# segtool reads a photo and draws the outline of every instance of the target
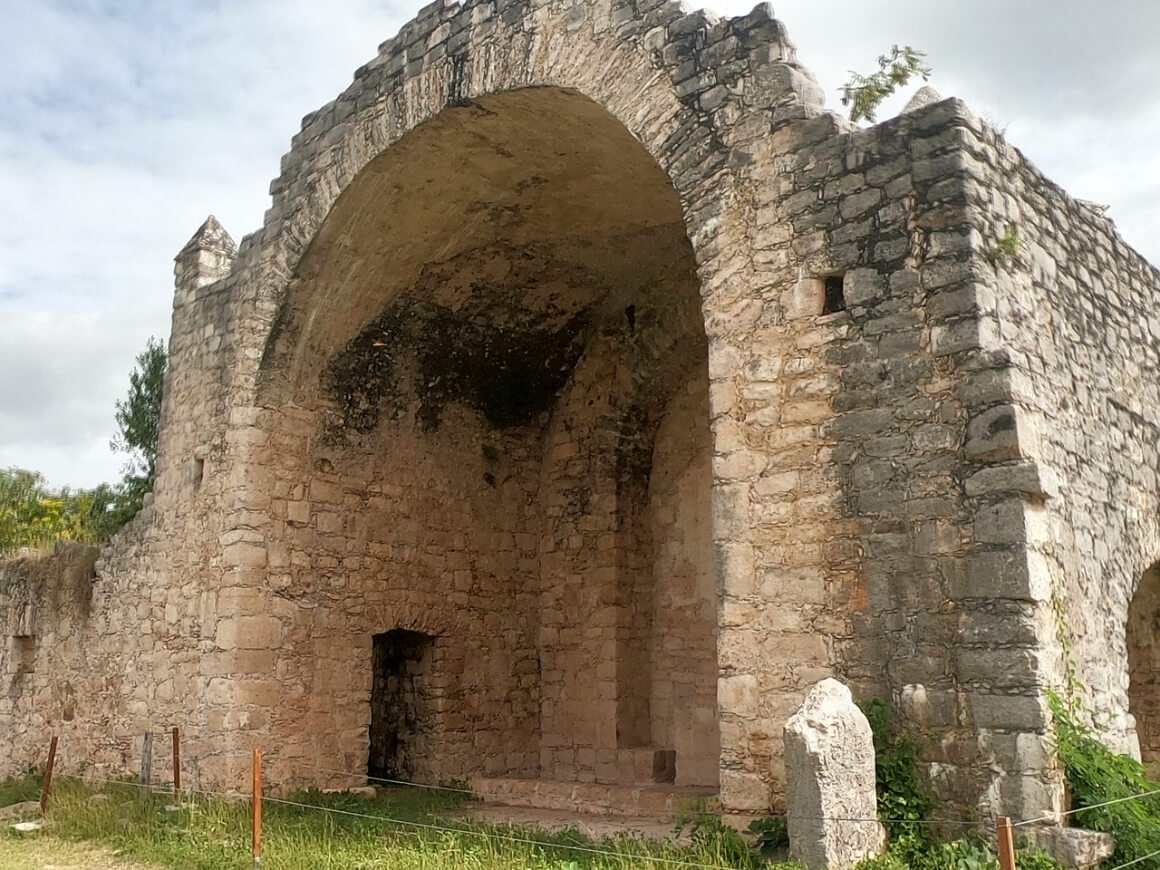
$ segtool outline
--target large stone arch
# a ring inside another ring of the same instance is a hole
[[[430,611],[426,623],[444,625],[421,680],[432,692],[415,703],[438,717],[425,730],[428,757],[415,763],[431,777],[532,777],[636,786],[650,782],[717,786],[716,609],[708,472],[686,479],[683,506],[670,494],[649,492],[654,469],[678,486],[687,463],[709,464],[708,357],[696,264],[680,199],[667,174],[608,110],[574,91],[539,86],[497,93],[442,110],[370,162],[339,196],[294,272],[265,349],[257,400],[267,437],[280,448],[252,456],[250,487],[278,495],[270,532],[281,548],[270,570],[280,587],[306,605],[286,637],[277,667],[304,690],[271,715],[275,729],[288,731],[314,720],[312,750],[331,769],[357,770],[363,759],[370,638],[408,627],[416,611]],[[658,595],[692,596],[685,623],[670,622],[664,644],[653,633]],[[695,592],[674,590],[678,573]]]
[[[767,159],[769,131],[819,113],[820,92],[810,75],[795,65],[792,45],[764,5],[747,17],[722,21],[669,4],[597,7],[548,4],[536,6],[431,6],[387,44],[338,100],[307,117],[271,188],[274,201],[261,234],[243,241],[233,271],[236,352],[231,377],[237,402],[234,477],[246,481],[226,528],[244,529],[273,493],[275,523],[316,527],[319,518],[291,501],[348,498],[301,467],[296,483],[272,470],[268,453],[309,455],[300,439],[316,425],[317,398],[302,394],[303,372],[315,374],[326,358],[318,349],[340,345],[336,333],[320,343],[310,327],[311,260],[342,239],[326,235],[353,186],[425,130],[456,116],[487,120],[497,102],[552,99],[613,123],[629,146],[642,153],[671,196],[688,260],[700,347],[723,381],[733,380],[738,328],[749,328],[761,295],[779,297],[784,288],[767,286],[778,269],[756,266],[749,238],[759,201],[769,202],[751,180],[738,184],[752,160]],[[781,775],[749,744],[763,738],[797,689],[773,704],[732,690],[756,664],[752,652],[738,659],[739,643],[719,636],[713,619],[696,653],[697,668],[716,668],[715,644],[730,650],[718,713],[697,713],[698,727],[666,724],[637,729],[645,743],[657,734],[703,745],[702,755],[716,753],[718,719],[742,735],[722,750],[722,798],[733,807],[759,809],[767,805]],[[693,587],[718,587],[714,597],[752,591],[753,560],[737,562],[753,532],[735,525],[748,509],[748,489],[736,483],[737,468],[754,468],[733,436],[722,443],[705,434],[704,477],[713,489],[697,519],[714,539],[694,547],[714,563]],[[297,556],[282,541],[268,548],[268,559],[250,548],[251,532],[239,531],[242,542],[224,551],[223,566],[238,581],[291,588],[291,595],[318,593],[321,579],[304,593],[289,576]],[[513,746],[508,772],[587,776],[596,764],[643,769],[653,761],[630,740],[628,756],[551,758],[529,746]],[[727,418],[734,408],[731,392],[669,376],[665,388],[691,396],[670,406],[701,409],[735,428]],[[342,746],[312,747],[306,755],[357,768],[360,737],[349,729],[332,733]],[[278,637],[300,642],[326,635],[336,616],[319,607]],[[795,675],[827,667],[821,642],[794,648]],[[365,504],[390,495],[366,492],[340,506],[358,533],[365,534]],[[325,686],[345,665],[334,646],[325,649],[314,677]],[[719,691],[660,681],[653,695],[667,692],[714,701]],[[271,758],[271,770],[289,782],[314,775],[288,758]],[[702,758],[676,771],[695,769],[702,784],[716,783],[718,766]],[[692,445],[648,445],[646,455],[683,456]],[[365,325],[373,310],[357,307],[344,341]],[[660,410],[642,431],[672,433]],[[534,717],[534,697],[522,700],[524,720]],[[674,649],[649,648],[648,656],[673,655]],[[331,458],[315,456],[324,478]],[[725,461],[726,479],[707,470]],[[643,524],[663,522],[645,508]],[[533,667],[530,658],[503,667]],[[745,632],[740,643],[752,647],[755,637]],[[818,130],[834,129],[827,117]],[[663,585],[648,594],[668,595]],[[654,707],[673,703],[657,697]]]
[[[734,171],[752,159],[747,150],[774,125],[820,113],[822,94],[811,75],[796,64],[794,47],[767,4],[759,4],[748,17],[720,20],[704,12],[688,12],[678,3],[540,4],[491,2],[428,5],[392,39],[382,44],[377,57],[357,71],[352,85],[336,100],[306,117],[270,189],[274,199],[261,234],[242,244],[242,270],[253,269],[240,315],[250,336],[268,336],[299,263],[337,199],[359,172],[407,133],[449,107],[464,106],[488,94],[534,87],[553,87],[577,92],[603,107],[651,154],[679,194],[706,295],[715,288],[714,273],[728,271],[718,236],[736,230],[724,214]],[[240,383],[255,375],[253,346],[238,359]]]

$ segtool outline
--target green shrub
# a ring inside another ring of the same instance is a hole
[[[925,821],[935,803],[922,784],[918,772],[918,751],[913,739],[897,729],[890,706],[880,698],[859,704],[871,725],[875,750],[878,803],[878,813],[895,848],[905,853],[923,851],[930,843],[929,829]]]
[[[789,843],[787,819],[782,815],[774,815],[755,820],[748,826],[748,831],[754,838],[754,848],[759,855],[766,860],[770,860],[782,854],[788,849]]]
[[[1143,766],[1130,757],[1114,753],[1096,738],[1080,718],[1082,711],[1074,706],[1069,706],[1056,695],[1050,695],[1049,702],[1053,716],[1059,756],[1071,790],[1076,823],[1082,827],[1113,834],[1118,845],[1113,859],[1119,864],[1138,860],[1140,868],[1160,868],[1160,857],[1144,858],[1160,849],[1160,794],[1147,794],[1160,791],[1160,782],[1149,778]]]
[[[929,814],[936,804],[918,774],[918,747],[912,738],[897,728],[889,705],[880,699],[859,703],[871,726],[874,738],[879,815],[889,836],[889,849],[885,855],[865,860],[858,865],[858,870],[999,870],[998,857],[984,841],[974,834],[948,842],[937,843],[931,833]],[[1020,853],[1017,864],[1021,870],[1059,870],[1059,865],[1042,853]]]

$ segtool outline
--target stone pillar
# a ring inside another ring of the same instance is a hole
[[[788,830],[792,856],[810,869],[845,870],[882,851],[886,834],[878,822],[873,739],[870,725],[844,684],[829,677],[812,688],[801,707],[787,722],[784,730],[788,801]]]

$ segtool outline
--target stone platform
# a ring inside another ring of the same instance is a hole
[[[698,806],[715,809],[718,803],[717,791],[710,788],[677,786],[665,784],[637,785],[598,784],[510,778],[478,778],[471,781],[471,789],[482,800],[493,805],[581,813],[589,815],[662,819],[671,820],[681,813]]]

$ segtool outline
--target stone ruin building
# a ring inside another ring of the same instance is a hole
[[[1065,789],[1051,750],[1047,692],[1075,677],[1115,746],[1160,761],[1160,309],[1160,275],[1122,241],[1103,211],[1069,197],[957,100],[940,101],[863,130],[824,108],[822,92],[767,7],[725,21],[661,0],[476,0],[427,6],[365,65],[338,99],[306,117],[274,182],[263,226],[236,245],[211,217],[179,254],[156,489],[149,505],[89,570],[82,553],[7,564],[0,586],[0,776],[41,760],[49,733],[60,733],[65,767],[131,771],[143,731],[180,724],[192,773],[203,787],[245,788],[251,746],[263,746],[273,788],[352,785],[343,772],[423,782],[470,779],[482,793],[617,808],[651,795],[718,794],[727,811],[762,812],[785,803],[782,727],[812,685],[833,674],[863,697],[890,697],[918,732],[932,788],[963,810],[1026,817],[1061,809]]]

